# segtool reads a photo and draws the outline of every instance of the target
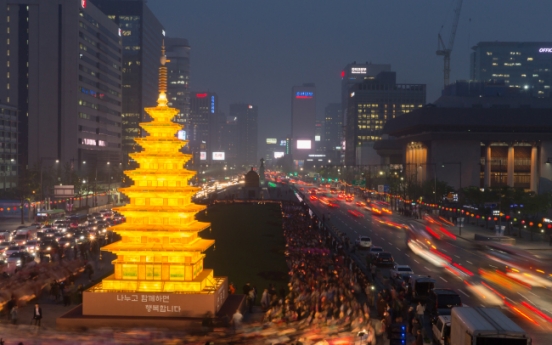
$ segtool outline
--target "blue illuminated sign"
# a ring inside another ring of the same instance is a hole
[[[215,113],[215,96],[211,96],[211,113]]]
[[[301,99],[313,98],[314,94],[314,92],[304,91],[297,91],[296,94],[296,98]]]

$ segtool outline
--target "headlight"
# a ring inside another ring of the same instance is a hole
[[[51,250],[51,247],[47,247],[46,250]]]

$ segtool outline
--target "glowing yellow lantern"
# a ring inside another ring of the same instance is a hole
[[[121,236],[122,240],[103,247],[102,250],[112,252],[118,256],[113,262],[115,272],[93,288],[97,291],[174,292],[181,293],[198,293],[216,288],[220,283],[213,275],[213,270],[203,268],[204,251],[214,244],[214,240],[201,239],[197,233],[208,228],[211,224],[195,221],[195,214],[203,210],[204,206],[193,204],[190,200],[199,188],[190,186],[188,182],[196,173],[183,167],[192,157],[188,154],[184,154],[179,151],[188,142],[177,139],[174,135],[183,127],[171,121],[174,116],[179,113],[178,109],[168,107],[166,94],[167,78],[166,58],[163,50],[160,73],[158,106],[145,109],[153,120],[139,124],[150,136],[135,138],[136,143],[142,147],[143,151],[129,155],[140,165],[136,170],[125,171],[126,175],[134,181],[134,186],[119,189],[130,198],[130,204],[115,209],[125,215],[127,222],[111,228]]]

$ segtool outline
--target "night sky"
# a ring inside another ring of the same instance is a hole
[[[443,58],[435,55],[439,30],[444,26],[442,34],[448,42],[455,0],[228,0],[148,0],[148,5],[164,26],[168,36],[188,38],[191,48],[191,91],[209,90],[219,94],[221,110],[228,114],[228,105],[233,102],[253,103],[259,106],[259,143],[267,137],[282,137],[290,134],[291,90],[293,85],[314,81],[317,87],[317,117],[322,118],[326,104],[340,101],[340,72],[347,63],[354,62],[390,63],[399,83],[427,83],[427,103],[438,99],[443,81]],[[464,0],[451,63],[451,80],[469,79],[469,56],[472,46],[481,41],[552,41],[552,0]]]

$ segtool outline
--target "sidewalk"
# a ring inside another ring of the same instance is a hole
[[[0,217],[0,231],[7,230],[15,230],[18,226],[22,225],[20,216],[3,216],[5,217]],[[29,226],[35,221],[29,221],[26,217],[23,225]]]
[[[18,325],[15,326],[8,323],[6,314],[1,314],[0,325],[0,332],[6,341],[9,334],[16,335],[21,331],[28,330],[30,324],[33,317],[33,312],[34,304],[38,303],[42,309],[44,317],[41,321],[41,330],[55,330],[56,326],[56,319],[71,309],[77,307],[74,300],[70,306],[63,306],[63,300],[53,301],[45,288],[40,297],[30,301],[26,306],[19,306]],[[93,282],[89,282],[87,274],[81,274],[75,279],[74,286],[76,288],[82,284],[85,289],[101,281],[101,279],[113,271],[113,267],[111,261],[115,258],[113,254],[104,252],[102,255],[102,260],[90,260],[94,268]]]

